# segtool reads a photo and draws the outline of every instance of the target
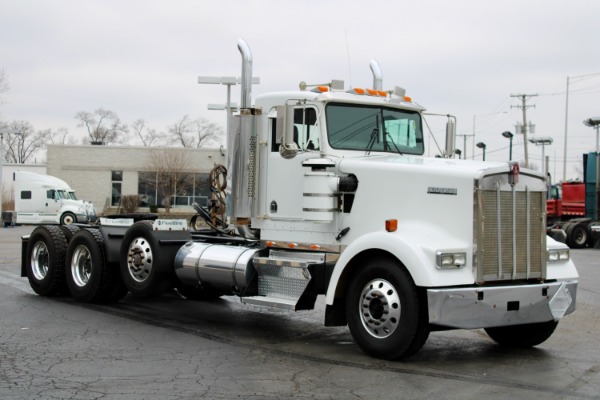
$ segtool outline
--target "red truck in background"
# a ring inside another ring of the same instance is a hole
[[[566,244],[572,248],[595,247],[600,249],[600,220],[598,216],[598,201],[600,196],[597,191],[598,186],[596,180],[596,153],[584,154],[584,181],[573,181],[551,186],[549,197],[547,201],[547,223],[550,228],[562,229],[566,235]]]
[[[561,187],[557,185],[552,185],[550,197],[547,201],[547,214],[548,222],[553,224],[562,220],[580,217],[585,217],[585,183],[576,181],[574,182],[566,182],[562,183]]]

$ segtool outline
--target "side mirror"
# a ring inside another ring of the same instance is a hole
[[[276,137],[282,139],[279,151],[282,157],[288,159],[294,158],[297,154],[299,150],[298,146],[294,140],[294,111],[295,109],[293,105],[284,105],[280,106],[277,106],[277,114]]]
[[[448,120],[446,126],[446,140],[445,157],[450,158],[454,156],[455,152],[456,127],[455,117],[448,115]]]

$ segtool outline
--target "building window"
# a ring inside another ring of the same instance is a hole
[[[185,182],[175,189],[170,195],[170,199],[171,207],[182,207],[191,206],[195,201],[202,206],[206,206],[211,196],[209,178],[209,173],[190,173]],[[138,182],[138,193],[141,197],[141,207],[147,207],[154,206],[165,207],[164,194],[158,189],[160,185],[157,172],[140,172]]]
[[[122,189],[122,181],[123,171],[111,171],[112,186],[111,197],[111,206],[119,206],[121,197]]]

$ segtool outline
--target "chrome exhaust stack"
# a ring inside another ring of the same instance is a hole
[[[373,58],[370,62],[370,68],[372,72],[373,76],[373,89],[376,90],[383,90],[382,81],[382,71],[378,62],[374,59]]]
[[[252,55],[249,45],[241,38],[237,44],[242,57],[241,98],[239,115],[233,116],[227,138],[228,147],[227,156],[227,166],[228,174],[231,178],[230,193],[230,204],[229,209],[230,223],[235,226],[240,235],[249,239],[255,239],[254,235],[249,228],[250,220],[253,215],[253,209],[255,193],[256,148],[257,128],[257,120],[256,116],[261,111],[253,109],[251,96],[252,88]]]
[[[238,48],[242,56],[242,65],[241,88],[241,94],[240,109],[244,109],[251,108],[252,79],[252,69],[253,59],[250,47],[244,39],[239,39],[238,44]]]

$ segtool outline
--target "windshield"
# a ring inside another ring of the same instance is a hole
[[[332,148],[350,150],[361,150],[367,153],[374,151],[422,155],[424,151],[421,121],[419,113],[411,111],[375,106],[348,104],[340,104],[332,103],[327,106],[326,111],[328,136],[329,144]]]

